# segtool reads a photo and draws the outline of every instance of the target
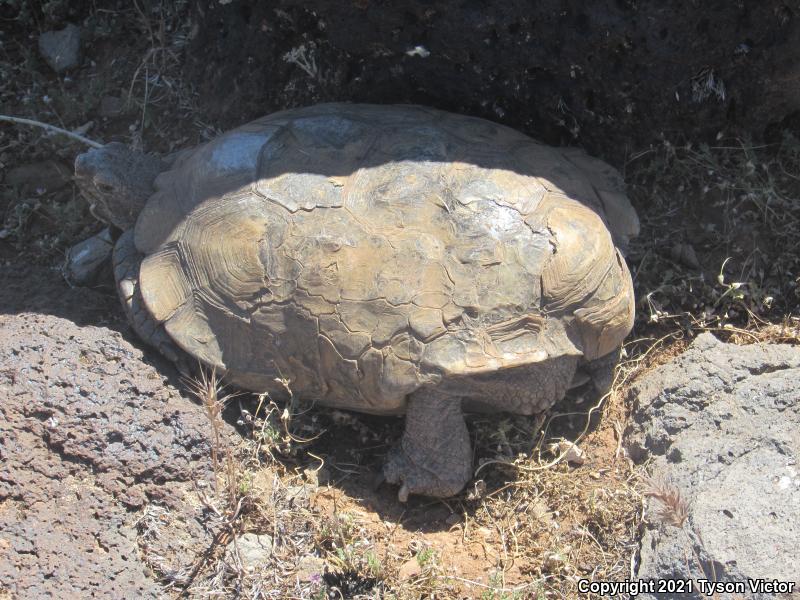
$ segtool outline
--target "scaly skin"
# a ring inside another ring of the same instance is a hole
[[[401,485],[398,495],[400,501],[405,502],[410,494],[419,494],[437,497],[448,497],[460,492],[472,476],[472,452],[468,433],[462,412],[460,399],[440,392],[435,389],[421,389],[409,396],[404,434],[399,445],[393,449],[387,458],[384,468],[384,474],[388,482]]]

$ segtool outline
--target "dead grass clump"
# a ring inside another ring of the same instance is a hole
[[[655,514],[658,521],[680,528],[684,527],[689,515],[689,505],[678,488],[665,478],[642,476],[644,486],[643,495],[657,500],[659,507]]]
[[[208,370],[201,367],[197,378],[186,379],[185,381],[189,389],[201,403],[203,407],[212,432],[210,452],[215,480],[215,487],[217,496],[224,500],[229,510],[239,504],[240,489],[239,484],[239,474],[233,449],[224,432],[225,425],[222,414],[227,405],[237,393],[226,393],[224,386],[218,377],[215,369]]]
[[[231,543],[239,564],[241,564],[236,541],[237,534],[240,530],[239,520],[245,503],[248,499],[247,490],[234,447],[226,434],[222,414],[230,400],[238,394],[225,393],[225,388],[218,377],[215,369],[207,370],[201,366],[198,377],[185,380],[188,388],[202,404],[211,430],[211,445],[210,449],[214,478],[215,493],[213,497],[200,487],[196,487],[197,496],[220,526],[211,546],[204,555],[198,558],[191,572],[182,584],[184,588],[191,586],[197,576],[217,552],[217,546],[222,547]],[[243,575],[242,570],[237,570],[234,574],[240,584]],[[218,575],[221,579],[226,572],[218,569]]]
[[[658,524],[663,524],[680,529],[686,536],[691,553],[691,557],[687,559],[687,572],[696,574],[694,579],[701,578],[707,581],[717,581],[717,575],[715,561],[706,559],[708,553],[703,540],[699,533],[693,528],[689,520],[691,506],[679,488],[666,475],[656,476],[641,474],[640,479],[641,489],[643,497],[655,500],[656,505],[651,515],[646,515],[645,520]]]

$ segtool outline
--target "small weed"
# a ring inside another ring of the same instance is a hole
[[[436,563],[437,557],[435,550],[431,547],[426,547],[421,550],[416,556],[416,560],[420,567],[425,568],[430,566]]]
[[[481,600],[524,600],[523,592],[519,590],[508,591],[504,589],[502,575],[494,572],[489,579],[488,585],[489,589],[484,590],[481,595]]]
[[[234,454],[229,442],[225,438],[222,413],[228,403],[236,394],[226,394],[224,386],[218,378],[215,369],[207,370],[201,366],[199,377],[185,380],[189,389],[201,402],[205,410],[212,432],[211,455],[214,473],[217,496],[226,499],[228,510],[232,510],[239,502],[240,479]]]
[[[365,553],[365,557],[369,574],[376,578],[382,577],[383,573],[383,566],[380,560],[376,554],[373,551],[369,550]]]
[[[714,561],[704,561],[702,556],[708,554],[701,536],[694,529],[689,522],[690,504],[684,497],[680,489],[666,477],[654,477],[643,475],[641,479],[643,486],[642,492],[643,496],[655,499],[658,506],[654,512],[655,522],[662,523],[682,530],[687,537],[697,571],[705,579],[711,581],[717,581],[717,575]]]

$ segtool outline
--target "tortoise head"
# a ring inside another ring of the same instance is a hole
[[[75,180],[82,193],[89,203],[92,214],[100,220],[124,230],[130,229],[135,223],[139,213],[154,190],[154,179],[165,167],[164,163],[157,157],[133,151],[123,144],[114,142],[98,148],[94,148],[78,156],[75,161]]]

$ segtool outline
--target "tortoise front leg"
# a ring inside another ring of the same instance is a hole
[[[401,502],[405,502],[410,493],[437,497],[448,497],[460,492],[472,476],[472,456],[470,440],[462,411],[460,398],[445,394],[435,389],[422,389],[409,395],[404,433],[400,443],[390,453],[384,466],[384,475],[389,483],[401,484],[398,497]]]

